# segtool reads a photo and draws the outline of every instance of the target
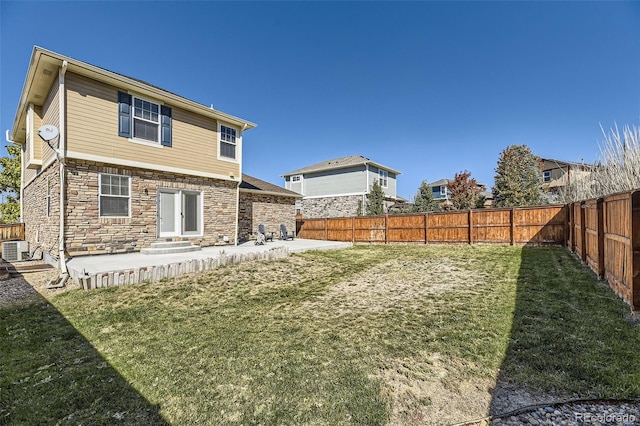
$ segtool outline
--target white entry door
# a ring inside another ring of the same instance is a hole
[[[159,191],[159,198],[158,218],[159,226],[159,237],[167,237],[178,236],[180,233],[180,218],[181,214],[179,206],[179,192]]]
[[[158,237],[164,237],[202,235],[202,194],[196,191],[176,190],[159,190],[158,209]]]

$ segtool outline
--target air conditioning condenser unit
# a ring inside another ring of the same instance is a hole
[[[11,262],[27,260],[28,258],[28,241],[11,241],[7,242],[2,242],[2,258],[6,261]]]

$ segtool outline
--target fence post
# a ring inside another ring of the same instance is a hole
[[[565,237],[563,245],[566,247],[570,247],[571,233],[571,204],[566,204],[565,207],[566,212],[565,217]]]
[[[580,255],[581,261],[586,263],[587,254],[586,245],[586,226],[585,222],[586,218],[586,212],[585,214],[586,205],[584,201],[580,203],[580,215],[581,229],[580,228],[581,235],[581,251]]]
[[[324,218],[324,240],[327,240],[327,231],[328,219],[326,218]]]
[[[388,223],[387,219],[388,215],[386,214],[384,214],[384,228],[385,240],[385,244],[389,243],[388,242],[388,227],[387,229]]]
[[[597,239],[598,261],[598,269],[597,273],[599,278],[603,278],[605,274],[605,268],[604,264],[605,260],[604,245],[604,198],[599,198],[596,203],[597,213],[597,224],[598,228]]]
[[[355,241],[355,216],[353,216],[352,219],[352,243],[356,242]]]
[[[469,244],[472,245],[473,243],[473,221],[472,223],[473,217],[472,211],[473,210],[469,209],[468,214],[468,220],[469,232],[468,236],[469,240]]]
[[[510,245],[514,245],[515,243],[515,208],[512,207],[510,211]]]
[[[424,214],[424,218],[425,236],[425,244],[428,244],[428,212],[425,212]]]

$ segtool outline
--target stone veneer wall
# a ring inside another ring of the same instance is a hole
[[[23,194],[23,208],[22,217],[25,224],[25,238],[29,243],[29,251],[34,251],[38,246],[45,256],[58,258],[59,212],[59,163],[54,162],[39,174],[34,180],[24,187]],[[49,216],[47,214],[47,182],[49,182],[50,204]]]
[[[138,251],[156,241],[157,193],[158,188],[169,188],[202,191],[203,215],[203,236],[187,236],[173,239],[188,240],[197,245],[208,246],[221,242],[222,236],[229,236],[229,244],[235,244],[237,183],[228,181],[90,162],[67,159],[67,207],[65,229],[65,242],[68,254],[72,256],[92,254],[118,253]],[[131,213],[129,218],[117,218],[99,217],[98,196],[99,172],[131,176]]]
[[[296,230],[296,219],[295,198],[274,195],[240,192],[239,215],[239,240],[244,241],[253,240],[259,224],[263,224],[268,233],[274,232],[274,237],[278,238],[280,224],[284,224],[289,232]]]
[[[358,208],[358,202],[363,199],[363,195],[355,195],[351,196],[340,196],[305,199],[302,200],[301,209],[301,214],[306,218],[318,218],[347,217],[356,216]],[[362,207],[364,212],[365,206]]]

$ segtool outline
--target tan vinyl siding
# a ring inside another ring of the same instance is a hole
[[[149,164],[178,169],[193,170],[194,174],[205,173],[236,177],[240,175],[239,164],[217,160],[217,124],[214,119],[198,115],[169,104],[172,109],[172,147],[151,146],[147,144],[134,142],[126,138],[118,136],[118,88],[72,73],[66,74],[67,99],[67,151],[74,152],[107,159],[114,164],[119,164],[119,160]],[[147,98],[141,97],[154,102],[162,103],[160,99]]]
[[[59,86],[54,83],[44,104],[43,109],[44,112],[43,117],[42,124],[47,124],[54,125],[59,128]],[[42,164],[44,166],[55,159],[55,151],[46,143],[36,135],[34,137],[34,144],[39,144],[42,151]],[[51,142],[56,144],[59,142],[57,138]]]
[[[34,169],[25,168],[24,173],[24,184],[26,185],[30,183],[36,176],[36,170]]]
[[[34,106],[33,123],[34,127],[31,131],[33,135],[33,158],[36,160],[42,160],[43,150],[41,140],[37,133],[38,129],[43,125],[43,106]]]

